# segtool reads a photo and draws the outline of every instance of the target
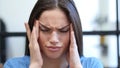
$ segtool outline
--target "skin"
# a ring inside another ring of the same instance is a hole
[[[40,46],[44,56],[45,57],[49,59],[55,59],[53,60],[60,59],[61,59],[61,58],[68,49],[69,41],[70,41],[69,38],[69,34],[70,28],[69,24],[70,24],[66,16],[64,15],[66,14],[59,9],[53,9],[55,10],[50,10],[44,11],[39,19],[40,21],[40,29],[39,40]],[[58,51],[53,51],[49,50],[49,47],[60,47],[57,49],[61,49]]]
[[[80,63],[80,58],[78,52],[75,38],[73,28],[72,30],[72,25],[73,24],[69,25],[70,23],[67,18],[64,12],[61,10],[57,8],[56,9],[44,11],[39,19],[40,20],[36,20],[33,28],[32,32],[31,32],[27,23],[25,23],[26,31],[27,31],[27,35],[30,42],[29,44],[30,52],[30,68],[67,68],[69,64],[70,68],[82,68],[81,61]],[[58,50],[52,50],[52,51],[47,47],[59,47]]]

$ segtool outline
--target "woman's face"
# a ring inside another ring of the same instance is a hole
[[[70,40],[69,36],[70,34],[69,35],[70,31],[70,22],[69,22],[67,17],[63,11],[57,8],[56,9],[48,10],[44,11],[41,15],[39,19],[40,23],[39,21],[40,26],[38,27],[40,27],[39,40],[40,47],[42,54],[50,58],[57,59],[55,58],[59,58],[65,54],[68,50],[68,48]]]

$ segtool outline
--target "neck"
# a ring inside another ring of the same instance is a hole
[[[62,57],[56,59],[52,59],[44,55],[43,58],[44,63],[43,61],[43,67],[41,68],[67,68],[68,66],[67,59],[66,61],[66,56],[62,56]]]

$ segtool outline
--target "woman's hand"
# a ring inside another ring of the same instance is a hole
[[[71,32],[69,33],[71,33],[70,37],[71,35],[70,40],[70,45],[69,52],[67,56],[70,68],[82,68],[82,65],[80,61],[80,57],[78,51],[78,47],[77,46],[75,37],[72,25],[70,27]]]
[[[26,29],[29,42],[30,56],[30,64],[29,68],[41,68],[43,64],[43,61],[42,56],[40,51],[40,47],[38,43],[39,31],[39,25],[38,21],[36,21],[33,27],[32,33],[30,30],[28,23],[25,23],[25,25]]]

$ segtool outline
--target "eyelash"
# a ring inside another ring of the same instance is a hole
[[[44,32],[49,32],[51,30],[49,29],[39,29]]]
[[[49,29],[40,29],[41,31],[46,32],[51,32],[51,30]],[[68,32],[70,30],[68,29],[66,30],[59,30],[59,32],[64,33]]]
[[[60,32],[65,33],[69,31],[69,29],[65,30],[59,30]]]

